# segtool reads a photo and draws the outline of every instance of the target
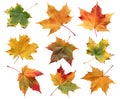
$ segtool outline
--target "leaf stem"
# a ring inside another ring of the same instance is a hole
[[[82,63],[84,64],[89,63],[91,61],[95,59],[95,57],[93,57],[93,58],[85,62]]]
[[[14,62],[14,65],[16,63],[19,58],[19,57],[18,55]]]
[[[50,95],[51,97],[54,93],[58,88],[57,86],[52,93]]]
[[[104,74],[104,75],[109,72],[114,65],[112,65]]]
[[[39,3],[36,3],[30,7],[24,11],[28,11],[29,10],[38,4]]]
[[[95,28],[94,30],[96,38],[97,36],[97,32]]]
[[[68,42],[71,36],[69,36],[67,40],[67,42]]]
[[[21,73],[20,71],[12,67],[7,65],[7,67],[13,69],[18,72]]]
[[[75,37],[77,35],[70,29],[66,26],[65,25],[61,25],[70,31]]]

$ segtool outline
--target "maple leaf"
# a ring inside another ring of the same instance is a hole
[[[12,7],[6,10],[5,13],[9,14],[10,15],[10,19],[9,17],[7,25],[10,26],[16,26],[19,22],[22,28],[26,28],[27,27],[29,23],[28,19],[31,18],[30,14],[28,12],[24,11],[24,10],[20,4],[16,4],[16,6],[14,7]]]
[[[99,89],[100,87],[105,94],[106,94],[107,91],[109,87],[109,84],[114,83],[109,77],[110,76],[105,76],[106,73],[102,73],[104,72],[102,71],[97,68],[92,67],[92,72],[88,72],[82,79],[84,79],[90,81],[91,81],[91,86],[90,90],[91,88],[91,93]],[[113,66],[110,68],[111,69]]]
[[[64,40],[61,39],[56,37],[56,42],[52,43],[46,47],[47,49],[53,51],[52,55],[51,56],[51,62],[49,63],[56,62],[61,59],[64,58],[71,66],[73,58],[73,54],[72,54],[75,49],[77,49],[73,44],[69,44],[69,43],[64,41]]]
[[[47,14],[49,15],[49,19],[41,20],[43,21],[38,22],[38,24],[42,25],[44,29],[50,29],[50,31],[49,35],[55,32],[60,29],[61,26],[63,26],[73,33],[73,35],[75,35],[70,29],[63,25],[63,24],[67,24],[72,18],[73,17],[69,16],[70,12],[70,10],[67,5],[67,4],[63,6],[61,10],[58,11],[54,6],[48,4],[48,9]]]
[[[18,55],[19,58],[19,56],[23,59],[24,58],[29,59],[33,59],[33,56],[32,58],[31,54],[36,52],[36,50],[38,47],[39,46],[35,43],[29,44],[30,40],[30,38],[26,35],[22,35],[24,36],[19,36],[19,41],[16,40],[16,38],[11,38],[8,45],[11,47],[10,49],[5,52],[10,53],[8,54],[13,55],[15,59]]]
[[[81,24],[80,25],[85,28],[90,30],[94,29],[96,34],[96,31],[110,31],[107,29],[107,25],[111,22],[110,21],[112,14],[102,14],[102,11],[97,2],[96,4],[92,9],[90,13],[83,9],[80,9],[80,12],[81,16],[79,18],[84,22]],[[96,35],[97,37],[97,34]]]
[[[90,56],[95,56],[95,57],[99,62],[104,63],[106,59],[107,60],[110,59],[110,57],[113,55],[107,52],[106,51],[107,47],[109,46],[108,41],[109,40],[105,40],[103,39],[98,43],[100,44],[96,44],[90,37],[89,40],[87,44],[88,49],[87,50],[87,54],[92,55]]]
[[[79,88],[75,83],[72,83],[72,79],[73,80],[75,76],[75,72],[70,72],[66,74],[65,73],[64,69],[63,69],[61,65],[58,70],[57,68],[57,71],[55,75],[51,74],[49,75],[51,75],[51,79],[53,82],[55,86],[59,86],[57,88],[63,93],[68,95],[69,90],[70,91],[73,91]],[[53,94],[52,92],[51,96]]]
[[[28,67],[26,64],[22,69],[22,73],[19,73],[18,75],[19,87],[20,89],[24,94],[25,95],[28,89],[29,86],[32,90],[35,90],[41,92],[40,90],[40,86],[38,82],[35,77],[38,76],[42,75],[43,73],[37,70],[28,68]]]

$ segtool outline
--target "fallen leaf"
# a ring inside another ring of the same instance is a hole
[[[9,14],[10,18],[9,17],[7,25],[10,26],[15,26],[19,23],[20,24],[22,28],[26,28],[27,27],[29,23],[28,19],[31,18],[30,14],[28,12],[24,11],[24,7],[23,9],[22,6],[20,4],[16,4],[16,6],[14,7],[12,7],[6,10],[5,13]]]
[[[110,21],[112,14],[102,14],[102,10],[98,4],[97,2],[96,5],[92,8],[91,12],[87,12],[86,10],[82,9],[80,9],[80,12],[81,16],[79,17],[83,22],[83,23],[79,25],[87,29],[92,30],[94,29],[96,31],[110,31],[107,29],[107,25],[111,22]],[[96,35],[97,37],[97,34]]]
[[[73,17],[69,16],[70,12],[70,10],[67,5],[67,4],[63,6],[61,10],[58,11],[54,6],[48,4],[48,9],[47,13],[49,17],[49,19],[41,20],[43,21],[38,22],[38,24],[42,25],[44,29],[50,29],[50,31],[49,35],[55,32],[60,29],[60,28],[63,24],[67,24],[72,18]]]
[[[91,93],[99,89],[100,87],[105,94],[106,94],[107,91],[109,87],[109,84],[114,83],[109,77],[110,76],[104,76],[106,75],[102,72],[104,71],[102,71],[97,68],[92,67],[92,72],[88,72],[82,79],[89,80],[87,81],[91,81],[91,86],[90,90],[91,88]]]
[[[110,57],[113,55],[107,52],[106,51],[107,47],[109,46],[108,41],[109,40],[105,40],[103,39],[98,43],[100,44],[96,44],[90,37],[89,40],[87,44],[88,49],[87,50],[87,54],[92,55],[90,56],[95,56],[95,57],[99,62],[104,63],[106,59],[107,60],[110,59]]]
[[[72,83],[72,79],[73,80],[75,76],[75,72],[70,72],[66,74],[65,73],[64,69],[63,69],[61,65],[59,69],[58,68],[56,74],[55,75],[51,74],[49,75],[51,75],[51,79],[56,87],[57,85],[58,87],[58,89],[63,93],[68,95],[69,90],[70,91],[73,91],[79,88],[75,83]]]
[[[41,92],[40,90],[40,86],[38,82],[35,77],[38,76],[42,75],[43,73],[37,70],[28,68],[28,67],[26,64],[22,69],[22,73],[19,73],[18,75],[19,87],[20,89],[24,94],[25,95],[28,89],[29,86],[32,90],[35,90]]]
[[[63,58],[71,65],[72,64],[73,56],[73,52],[76,48],[77,49],[73,44],[69,44],[69,43],[64,41],[64,40],[61,39],[56,37],[56,42],[52,43],[46,47],[47,49],[53,51],[53,52],[51,56],[51,62],[49,63],[56,62],[61,59]]]
[[[11,47],[8,51],[5,51],[11,55],[13,55],[15,59],[18,55],[19,58],[19,56],[23,59],[24,58],[29,59],[33,59],[33,56],[32,58],[31,54],[36,52],[36,50],[38,47],[39,46],[35,43],[29,44],[30,40],[30,38],[26,35],[22,35],[24,36],[19,36],[19,41],[16,40],[16,38],[11,38],[8,45]]]

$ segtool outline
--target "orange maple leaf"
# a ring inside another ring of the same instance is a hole
[[[19,87],[20,89],[24,94],[25,95],[28,89],[29,86],[32,90],[35,90],[41,92],[40,90],[40,86],[38,82],[35,77],[38,76],[42,75],[43,73],[37,70],[28,68],[26,64],[22,69],[22,73],[19,73],[18,75]]]
[[[109,87],[109,84],[114,83],[109,77],[110,76],[105,76],[105,75],[108,71],[104,73],[102,72],[104,71],[102,71],[97,68],[92,67],[92,72],[88,72],[82,79],[84,79],[90,81],[91,81],[91,86],[90,90],[91,88],[91,93],[94,91],[98,90],[100,87],[105,94],[106,94],[107,91]],[[113,67],[112,65],[111,69]]]
[[[81,16],[79,18],[84,22],[81,24],[80,25],[85,28],[90,30],[94,29],[95,31],[96,36],[97,36],[96,31],[110,31],[107,29],[107,25],[111,22],[110,21],[112,14],[102,14],[102,11],[99,5],[98,4],[97,2],[96,4],[92,9],[90,13],[83,9],[80,9],[80,12]]]
[[[74,34],[72,35],[75,35],[71,30],[64,25],[62,24],[67,24],[72,18],[73,17],[69,16],[70,12],[70,10],[67,5],[67,4],[63,6],[61,10],[58,11],[54,6],[48,4],[48,9],[47,14],[49,15],[49,19],[46,19],[39,22],[37,23],[43,26],[43,28],[48,29],[50,29],[50,31],[49,35],[55,32],[60,29],[61,25],[62,26],[66,28]]]

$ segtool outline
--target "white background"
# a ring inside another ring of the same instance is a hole
[[[0,0],[0,37],[0,98],[6,99],[10,98],[11,99],[42,99],[46,97],[52,99],[61,98],[68,99],[66,98],[91,99],[101,98],[104,99],[114,99],[112,98],[120,99],[120,67],[119,63],[120,57],[119,45],[120,39],[119,34],[120,30],[120,5],[119,0]],[[98,36],[96,39],[94,31],[90,31],[77,25],[83,22],[78,18],[80,15],[79,7],[80,8],[84,9],[90,12],[93,6],[95,6],[96,2],[98,2],[98,4],[102,9],[102,14],[110,13],[114,13],[111,19],[111,23],[107,26],[110,32],[97,32]],[[42,26],[36,23],[44,19],[48,19],[48,15],[46,14],[47,8],[47,4],[53,5],[56,9],[60,10],[66,3],[71,10],[71,16],[73,16],[72,20],[67,24],[66,24],[71,30],[75,32],[76,36],[73,36],[68,30],[63,27],[55,33],[49,36],[49,29],[42,29]],[[20,59],[14,64],[13,56],[11,56],[7,53],[5,51],[9,49],[8,43],[11,38],[17,38],[22,34],[27,34],[31,39],[31,43],[34,42],[38,44],[39,48],[37,49],[37,53],[32,54],[34,60],[25,60],[27,59],[22,60]],[[69,42],[75,45],[78,49],[73,52],[74,59],[73,61],[72,68],[65,60],[61,60],[56,63],[49,64],[52,52],[45,48],[52,42],[56,41],[56,37],[62,38],[63,40],[67,40],[70,35],[71,35]],[[33,91],[29,88],[25,97],[21,91],[20,91],[17,79],[19,73],[5,66],[9,65],[21,71],[21,68],[27,64],[29,68],[33,68],[39,70],[45,74],[36,78],[39,82],[42,93],[41,95],[38,91]],[[66,73],[76,70],[76,75],[73,82],[77,84],[80,88],[74,92],[69,92],[69,96],[62,94],[58,89],[51,97],[50,95],[52,91],[56,88],[51,81],[50,74],[55,74],[57,69],[58,69],[61,64],[64,70],[65,68]],[[114,84],[110,84],[110,88],[108,90],[106,96],[100,89],[90,94],[90,86],[91,82],[81,79],[88,71],[91,71],[91,66],[97,67],[101,70],[106,71],[110,68],[111,64],[115,66],[105,75],[109,75],[111,79],[116,83]],[[99,63],[96,59],[86,64],[82,63],[92,58],[91,56],[86,54],[86,50],[87,48],[86,44],[90,36],[95,42],[99,42],[102,38],[104,39],[108,39],[110,45],[107,49],[108,53],[109,52],[115,55],[111,57],[112,58],[104,63]],[[17,3],[21,4],[24,9],[27,9],[36,3],[39,3],[37,5],[27,11],[31,14],[32,18],[29,19],[30,23],[26,29],[22,29],[19,24],[15,27],[7,27],[7,20],[10,16],[3,12],[12,6],[15,7]]]

